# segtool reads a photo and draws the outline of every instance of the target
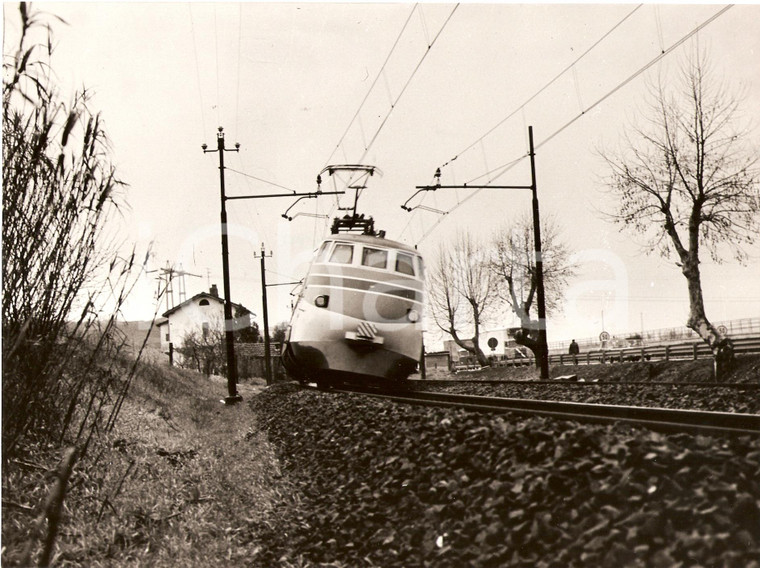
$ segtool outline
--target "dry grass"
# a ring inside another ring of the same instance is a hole
[[[250,564],[257,552],[255,529],[272,510],[284,487],[275,459],[264,437],[254,429],[254,418],[247,403],[227,407],[220,402],[225,393],[225,381],[165,367],[145,366],[136,378],[129,398],[124,404],[115,430],[101,440],[75,468],[64,506],[64,517],[53,560],[54,565],[118,566],[196,566]],[[39,532],[35,530],[37,511],[52,483],[47,468],[55,464],[60,449],[29,446],[26,456],[3,466],[3,488],[2,565],[11,566],[34,562],[39,552]],[[247,401],[259,387],[241,384],[238,389]]]

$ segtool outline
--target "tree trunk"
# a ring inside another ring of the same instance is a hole
[[[453,328],[447,331],[452,337],[455,343],[461,348],[475,356],[478,362],[482,366],[490,366],[490,362],[488,358],[479,346],[479,343],[476,337],[471,340],[473,345],[469,345],[459,337],[455,330]]]
[[[534,356],[536,367],[540,368],[541,357],[542,353],[542,347],[538,337],[538,331],[529,327],[528,325],[523,324],[521,328],[516,331],[513,336],[516,344],[526,347],[531,350]]]
[[[711,324],[705,314],[700,274],[698,266],[698,260],[690,259],[683,263],[682,272],[687,280],[689,296],[690,312],[687,326],[698,334],[710,347],[714,360],[714,377],[716,381],[724,380],[726,375],[733,366],[735,361],[734,348],[732,341]]]

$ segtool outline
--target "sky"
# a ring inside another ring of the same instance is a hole
[[[185,272],[185,298],[222,283],[219,157],[200,148],[216,149],[218,128],[222,126],[227,149],[239,143],[239,152],[225,152],[225,189],[228,196],[315,191],[317,175],[329,164],[361,163],[378,167],[359,203],[359,211],[372,216],[389,237],[415,246],[429,261],[460,230],[481,237],[486,252],[494,231],[531,211],[530,192],[522,190],[440,190],[419,195],[410,203],[424,205],[409,214],[400,207],[441,168],[443,184],[529,185],[528,140],[528,126],[533,127],[540,215],[555,217],[580,269],[568,288],[562,312],[548,320],[548,342],[685,325],[688,312],[687,284],[672,260],[643,254],[640,239],[609,223],[601,213],[615,205],[603,190],[606,170],[598,151],[618,147],[625,131],[644,110],[648,83],[661,76],[667,84],[687,54],[706,50],[718,75],[743,96],[741,109],[752,129],[752,147],[760,148],[760,5],[687,4],[606,4],[214,3],[52,3],[34,3],[36,9],[60,16],[67,24],[53,23],[56,50],[51,63],[63,93],[85,86],[94,94],[91,107],[102,112],[120,177],[127,183],[128,211],[120,222],[125,244],[152,255],[123,313],[127,320],[144,320],[167,309],[165,298],[156,306],[157,270],[169,266]],[[260,251],[265,249],[268,285],[299,281],[337,209],[334,196],[299,201],[283,219],[294,198],[228,200],[232,300],[253,310],[261,325]],[[707,315],[713,322],[760,316],[760,245],[754,246],[744,267],[729,257],[720,266],[705,258],[702,266]],[[270,325],[290,319],[292,285],[268,287]],[[10,54],[18,29],[17,5],[4,3],[4,55]],[[444,339],[429,323],[429,343]],[[322,190],[333,190],[333,179],[324,175]],[[174,303],[180,302],[180,282],[174,280]],[[495,328],[513,323],[503,320],[488,323]]]

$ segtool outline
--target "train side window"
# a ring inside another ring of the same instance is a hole
[[[387,261],[388,251],[386,250],[364,247],[362,254],[362,265],[374,268],[383,269],[387,268]]]
[[[327,260],[327,256],[330,246],[333,243],[330,241],[325,241],[321,246],[316,256],[316,263],[322,263]]]
[[[398,252],[396,257],[396,261],[395,270],[400,273],[413,276],[415,275],[412,256],[404,253]]]
[[[353,245],[337,243],[334,248],[330,259],[330,263],[351,264],[353,259]]]

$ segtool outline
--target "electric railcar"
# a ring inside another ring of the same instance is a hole
[[[322,386],[347,380],[373,383],[403,380],[416,371],[422,348],[422,319],[424,300],[423,259],[412,247],[372,234],[338,233],[325,239],[318,249],[307,274],[293,311],[288,337],[284,345],[282,361],[289,374],[302,382],[313,381]]]

